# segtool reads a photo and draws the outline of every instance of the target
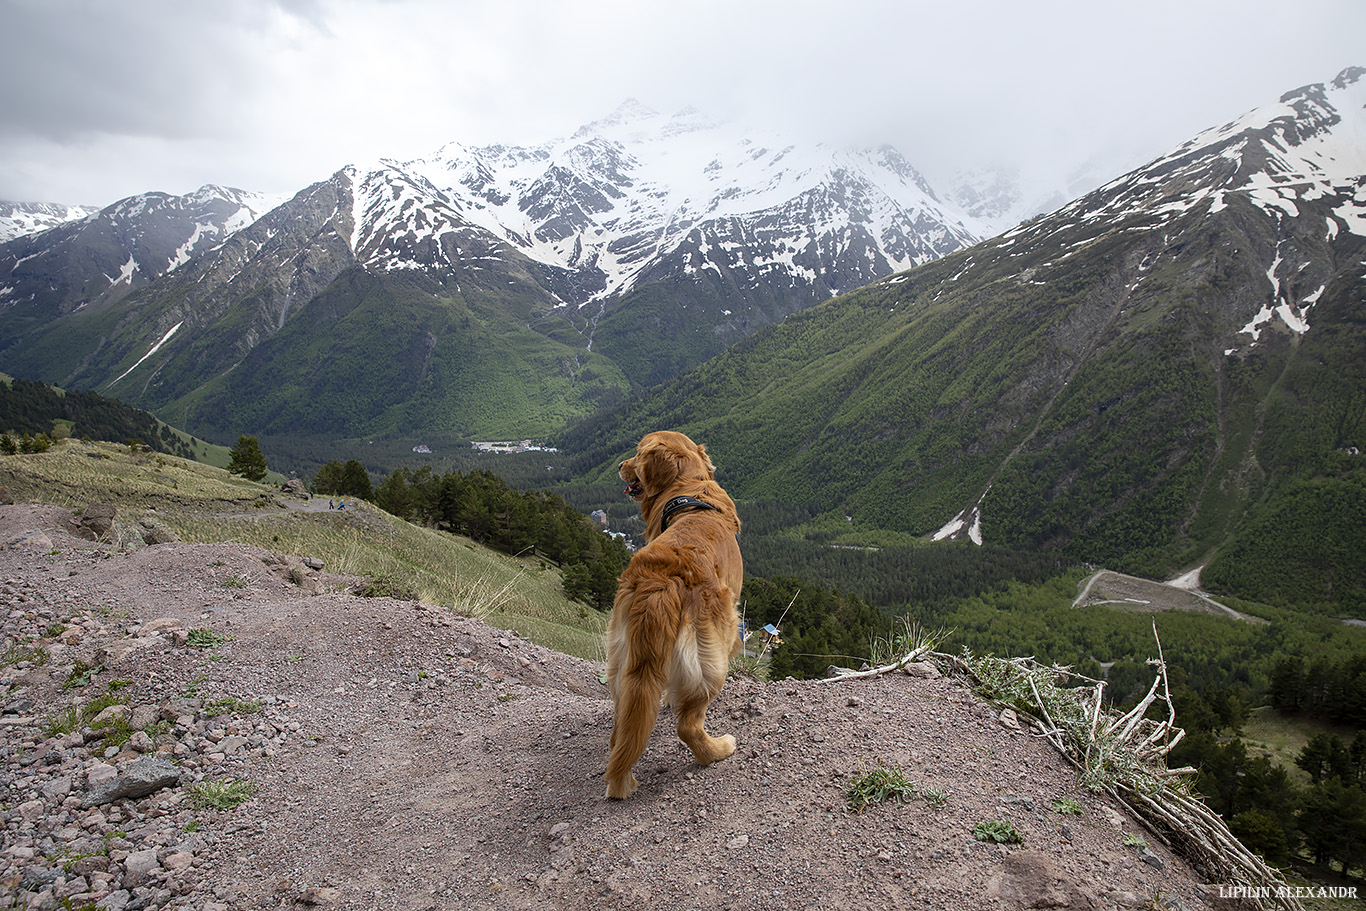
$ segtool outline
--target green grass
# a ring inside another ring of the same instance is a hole
[[[192,647],[199,648],[215,648],[230,641],[232,637],[225,634],[218,633],[208,628],[196,628],[189,630],[187,638],[187,644]]]
[[[900,768],[883,766],[880,762],[877,767],[856,777],[847,784],[845,790],[846,804],[851,811],[860,813],[870,805],[892,801],[902,803],[914,796],[914,785]]]
[[[235,779],[220,779],[199,782],[191,786],[190,791],[195,804],[198,808],[233,809],[250,799],[256,791],[256,785],[249,780]]]
[[[1075,815],[1079,816],[1084,815],[1084,810],[1079,802],[1071,798],[1058,798],[1051,801],[1051,808],[1054,812],[1066,815]]]
[[[216,717],[226,714],[239,715],[254,714],[261,710],[262,703],[258,700],[243,700],[232,697],[226,697],[206,702],[200,712],[207,717]]]
[[[0,458],[0,482],[19,500],[77,509],[92,501],[107,501],[118,507],[120,520],[155,505],[158,517],[184,542],[245,544],[300,558],[317,557],[325,561],[326,571],[378,580],[407,597],[519,633],[551,649],[592,660],[602,660],[607,615],[565,598],[558,569],[492,551],[461,537],[404,522],[363,502],[349,503],[346,513],[297,511],[280,506],[273,486],[253,483],[213,467],[169,456],[130,453],[126,446],[68,441],[43,454]],[[45,658],[40,650],[10,649],[0,664]]]

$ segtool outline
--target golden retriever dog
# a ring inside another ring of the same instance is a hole
[[[638,444],[635,456],[621,463],[619,471],[628,495],[639,501],[648,543],[636,553],[621,576],[608,629],[608,685],[615,706],[606,779],[606,797],[627,799],[639,786],[631,770],[645,750],[656,722],[663,694],[677,713],[677,734],[703,766],[730,756],[735,750],[734,736],[710,737],[704,728],[706,710],[723,687],[731,655],[739,649],[737,605],[744,577],[737,537],[741,527],[733,501],[714,479],[715,469],[704,448],[680,432],[662,431],[647,434]]]

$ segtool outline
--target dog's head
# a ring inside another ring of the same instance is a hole
[[[703,445],[695,443],[684,434],[671,431],[657,431],[646,435],[638,444],[635,456],[622,462],[619,467],[619,475],[627,485],[625,492],[635,500],[652,499],[661,495],[682,480],[711,481],[715,479],[715,469]]]

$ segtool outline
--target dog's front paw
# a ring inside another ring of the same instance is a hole
[[[615,782],[609,780],[605,794],[607,798],[620,800],[628,798],[638,789],[638,781],[632,773],[628,773],[623,780]]]

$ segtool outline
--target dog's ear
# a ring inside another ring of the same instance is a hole
[[[715,467],[710,458],[706,450],[705,444],[696,444],[697,451],[705,468],[706,480],[715,480]]]
[[[655,497],[662,493],[678,478],[680,471],[679,461],[676,455],[666,443],[657,439],[649,439],[642,442],[638,450],[635,462],[636,473],[645,491],[646,496]]]

